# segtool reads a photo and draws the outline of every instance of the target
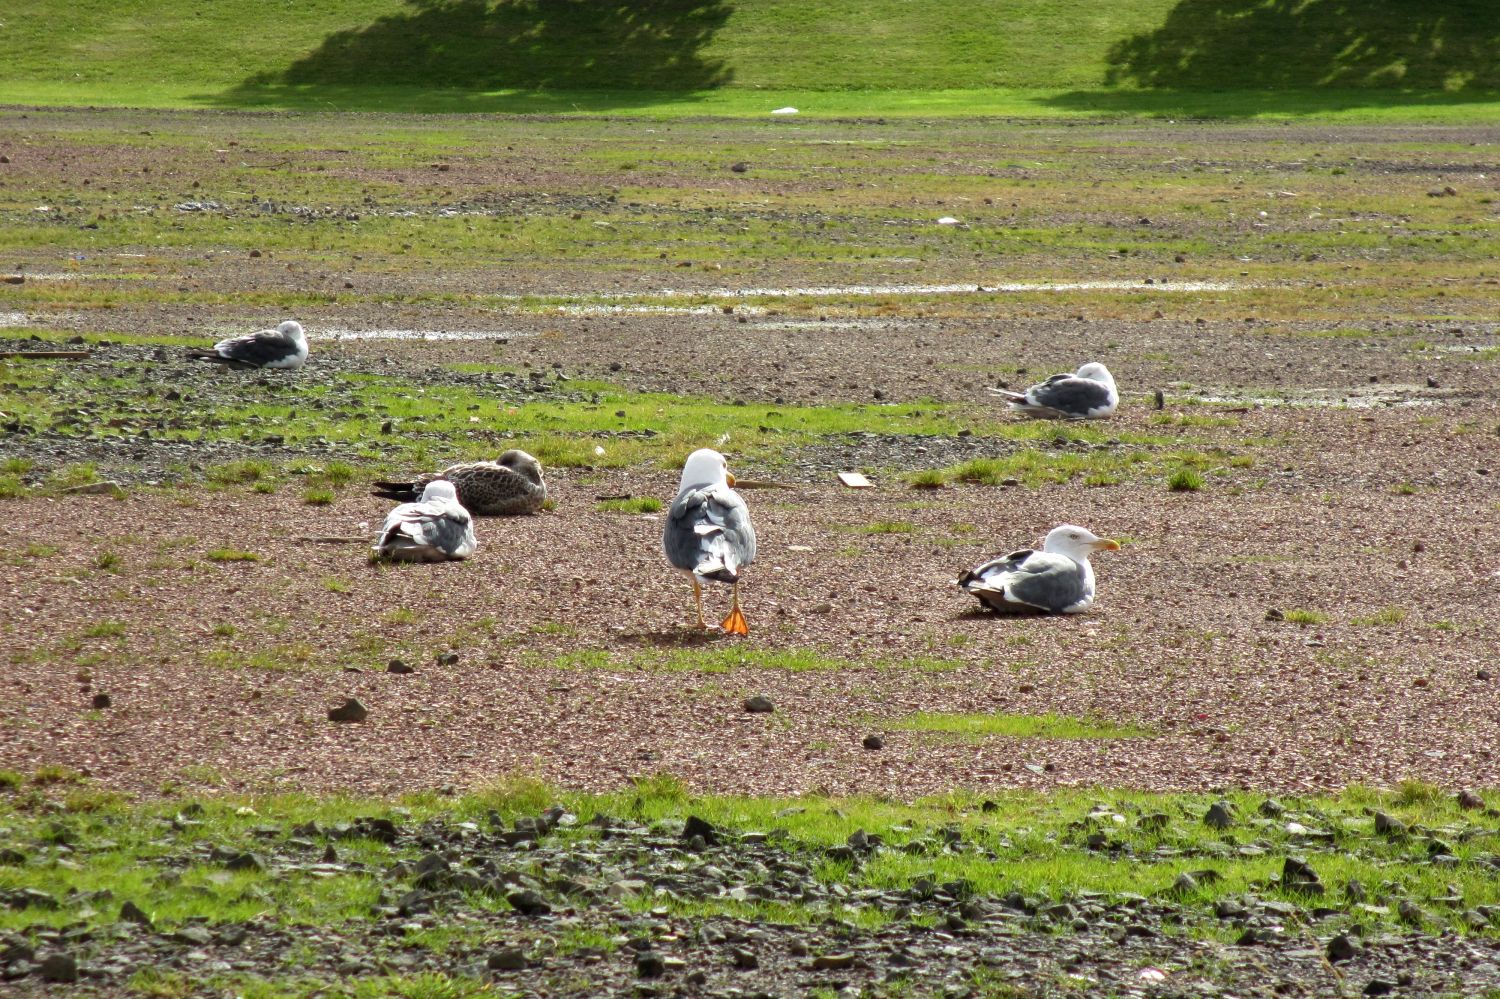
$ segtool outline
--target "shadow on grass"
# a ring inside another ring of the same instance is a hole
[[[604,0],[407,0],[410,11],[376,20],[367,26],[331,34],[317,49],[280,70],[256,74],[213,99],[224,106],[317,108],[535,112],[607,109],[616,104],[638,105],[641,90],[676,94],[715,89],[733,76],[721,61],[707,58],[701,52],[730,15],[730,5],[719,0],[661,0],[637,4]],[[547,92],[567,92],[567,96],[548,98]]]
[[[1492,0],[1448,0],[1420,5],[1403,0],[1180,0],[1160,27],[1113,43],[1101,92],[1075,91],[1052,100],[1061,109],[1122,113],[1225,117],[1389,107],[1434,107],[1493,100],[1500,96],[1500,24]]]

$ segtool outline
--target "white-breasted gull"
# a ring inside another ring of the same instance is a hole
[[[495,461],[470,462],[452,465],[440,472],[424,473],[408,481],[378,481],[374,483],[374,494],[385,498],[409,501],[415,499],[430,482],[441,480],[449,481],[455,486],[459,501],[471,514],[479,516],[502,516],[534,514],[541,510],[547,498],[547,490],[539,460],[522,450],[510,448]]]
[[[380,535],[372,549],[375,555],[401,561],[427,562],[464,559],[475,551],[477,542],[470,513],[458,502],[456,491],[452,483],[439,479],[425,486],[420,501],[401,504],[389,512],[383,524]]]
[[[1075,373],[1056,374],[1020,393],[1001,389],[990,389],[991,393],[1009,401],[1012,409],[1034,418],[1069,419],[1097,419],[1111,416],[1119,405],[1119,396],[1114,378],[1105,365],[1096,361],[1082,365]]]
[[[663,532],[663,547],[669,563],[689,576],[694,590],[697,628],[708,629],[702,610],[702,583],[709,580],[732,584],[732,609],[720,626],[727,634],[746,635],[749,627],[740,606],[738,591],[741,570],[752,562],[756,553],[756,537],[745,501],[733,490],[734,478],[729,474],[725,457],[711,448],[693,452],[684,464],[678,493],[666,515]]]
[[[960,587],[994,610],[1009,612],[1076,613],[1089,609],[1095,600],[1095,573],[1088,559],[1091,553],[1103,550],[1119,550],[1119,544],[1113,540],[1100,538],[1084,528],[1064,523],[1048,533],[1040,550],[1020,550],[984,563],[962,575],[957,582]]]
[[[308,356],[308,344],[302,325],[292,319],[280,323],[275,330],[263,330],[219,341],[209,350],[193,349],[188,352],[190,357],[240,368],[256,369],[261,368],[294,370],[302,367]]]

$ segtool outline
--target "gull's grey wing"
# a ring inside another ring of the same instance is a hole
[[[663,544],[669,563],[675,567],[708,578],[732,583],[737,579],[739,569],[753,561],[756,554],[756,538],[746,505],[739,495],[727,487],[710,486],[684,490],[672,504],[664,523]]]
[[[214,349],[223,357],[245,364],[261,367],[297,354],[297,347],[291,338],[281,335],[277,330],[265,330],[224,340],[216,344]]]
[[[1109,389],[1105,384],[1088,379],[1066,376],[1053,378],[1027,391],[1028,402],[1059,412],[1065,415],[1082,417],[1091,411],[1109,405]]]
[[[433,559],[441,558],[462,559],[473,553],[477,545],[471,518],[465,509],[448,504],[410,503],[396,508],[387,517],[377,549],[383,554]]]
[[[984,603],[999,610],[1034,609],[1059,613],[1087,597],[1083,567],[1065,556],[1031,550],[1021,550],[985,563],[960,577],[958,585]]]

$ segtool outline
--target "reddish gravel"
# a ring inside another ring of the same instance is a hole
[[[306,507],[290,496],[208,493],[190,507],[159,496],[14,500],[3,505],[0,628],[0,767],[73,766],[109,786],[148,793],[176,784],[254,790],[292,787],[377,793],[477,783],[518,771],[576,788],[611,789],[638,775],[670,770],[701,791],[875,793],[907,797],[949,789],[1103,784],[1179,790],[1245,785],[1281,792],[1420,779],[1451,787],[1500,784],[1496,648],[1500,646],[1500,544],[1493,535],[1498,499],[1492,433],[1452,433],[1453,414],[1413,409],[1253,411],[1237,431],[1287,439],[1272,457],[1198,493],[1168,493],[1159,482],[1105,487],[907,489],[887,476],[873,492],[815,484],[746,492],[762,541],[744,591],[753,634],[745,641],[688,633],[689,590],[660,557],[657,518],[595,512],[595,494],[669,495],[672,475],[551,471],[557,511],[529,519],[480,521],[480,552],[467,565],[367,566],[362,545],[303,542],[297,536],[358,536],[386,507],[352,489],[330,508]],[[1127,540],[1123,550],[1097,558],[1101,599],[1089,615],[1055,619],[1002,619],[983,613],[951,584],[958,570],[998,551],[1030,543],[1063,519]],[[1129,740],[949,742],[888,727],[914,711],[1061,713],[1142,725],[1154,734]],[[646,671],[631,664],[654,654],[814,648],[849,668],[795,673],[744,665],[725,673]],[[350,695],[370,708],[365,724],[330,724],[324,713]],[[587,648],[607,651],[612,667],[555,668],[555,657]],[[1312,627],[1265,620],[1269,608],[1317,610],[1329,623]],[[259,553],[260,562],[211,563],[205,553],[221,546]],[[1494,403],[1464,407],[1461,420],[1492,428],[1500,414]],[[858,527],[882,519],[911,521],[912,534],[863,534]],[[224,665],[276,649],[290,668]],[[739,702],[753,692],[773,698],[775,714],[746,714]],[[909,659],[950,659],[959,667],[935,672],[901,664]],[[118,572],[90,568],[104,549],[120,554]],[[1392,624],[1356,623],[1391,607],[1406,615]],[[122,622],[123,635],[86,637],[98,622]],[[418,666],[406,677],[383,671],[393,655]],[[58,547],[50,558],[18,556],[31,543]],[[860,747],[871,730],[887,735],[881,752]],[[109,693],[113,708],[90,710],[96,692]],[[434,656],[452,648],[459,663],[438,667]],[[1389,489],[1402,480],[1421,483],[1412,496]]]

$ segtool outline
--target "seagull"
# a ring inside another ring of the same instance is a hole
[[[378,541],[371,548],[375,556],[396,560],[425,562],[464,559],[474,552],[477,543],[470,514],[458,503],[456,491],[452,483],[440,480],[429,483],[424,489],[418,502],[405,503],[393,509],[386,517]]]
[[[375,481],[373,494],[385,498],[407,501],[414,500],[430,482],[442,480],[450,481],[457,490],[459,500],[473,515],[494,516],[534,514],[541,510],[547,498],[547,490],[539,460],[524,451],[513,448],[503,453],[498,460],[457,464],[438,472],[425,473],[405,482]]]
[[[1108,417],[1114,413],[1119,403],[1119,396],[1113,376],[1103,363],[1091,362],[1083,365],[1073,374],[1056,374],[1021,393],[1000,389],[989,389],[991,393],[1010,401],[1011,408],[1033,418],[1096,419]]]
[[[756,537],[745,502],[732,488],[735,479],[728,472],[726,458],[714,449],[700,449],[691,454],[683,466],[679,491],[666,516],[663,535],[664,550],[671,565],[689,575],[693,586],[698,629],[707,630],[702,607],[702,581],[709,580],[733,584],[732,609],[720,626],[727,634],[748,635],[748,625],[739,604],[739,570],[753,561],[756,553]]]
[[[1090,609],[1095,599],[1095,574],[1088,557],[1092,552],[1119,550],[1118,541],[1100,538],[1082,527],[1064,523],[1047,533],[1041,551],[1021,550],[984,563],[962,575],[956,583],[993,610],[1016,612],[1077,613]]]
[[[191,349],[188,353],[191,358],[220,363],[236,368],[262,368],[296,370],[304,365],[308,355],[308,343],[300,323],[289,320],[280,323],[275,330],[264,330],[223,340],[215,344],[211,350]]]

